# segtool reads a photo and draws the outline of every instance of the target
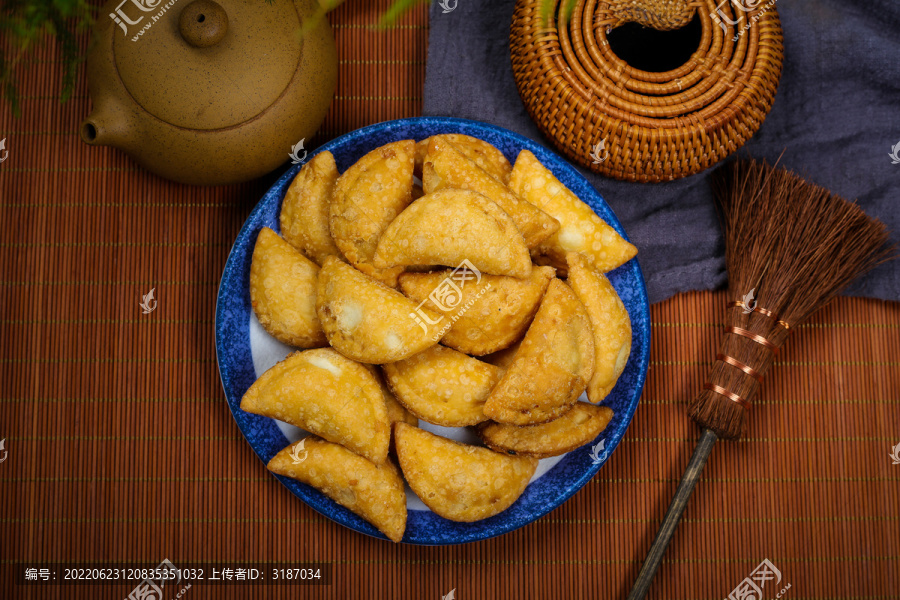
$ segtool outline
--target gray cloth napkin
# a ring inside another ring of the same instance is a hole
[[[758,132],[737,154],[775,161],[785,149],[780,164],[847,198],[856,200],[870,215],[880,218],[892,231],[892,242],[900,229],[900,164],[893,164],[889,154],[900,139],[900,2],[893,0],[780,0],[777,5],[784,29],[785,57],[783,73],[772,110]],[[459,0],[455,9],[445,13],[436,1],[432,4],[423,114],[459,117],[488,122],[514,131],[554,149],[529,117],[518,94],[511,70],[508,39],[514,0]],[[638,259],[646,278],[650,301],[656,303],[684,290],[720,288],[726,281],[723,244],[708,179],[712,169],[668,184],[640,184],[617,181],[579,169],[608,202],[639,249]],[[848,294],[900,301],[900,259],[880,266],[851,285]]]

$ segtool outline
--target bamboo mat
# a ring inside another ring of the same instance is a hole
[[[334,584],[320,587],[193,586],[183,598],[441,598],[455,588],[456,599],[623,598],[639,568],[699,433],[685,416],[684,401],[699,390],[719,339],[724,293],[690,293],[653,306],[652,361],[642,402],[622,445],[601,472],[567,503],[532,525],[490,541],[443,548],[397,546],[365,537],[320,517],[269,476],[236,427],[226,405],[216,369],[212,327],[217,284],[231,244],[246,216],[276,176],[246,184],[208,189],[181,186],[150,176],[117,150],[83,146],[75,132],[89,108],[83,71],[74,100],[59,105],[56,54],[45,46],[27,56],[21,68],[23,117],[16,120],[0,107],[0,138],[6,137],[10,158],[0,166],[0,427],[8,455],[0,469],[0,598],[125,598],[132,586],[24,587],[11,584],[12,563],[19,562],[274,562],[333,562]],[[756,403],[747,440],[717,445],[649,596],[666,600],[723,599],[766,557],[783,573],[780,586],[767,586],[763,597],[772,598],[789,583],[783,598],[897,598],[900,527],[900,470],[888,456],[900,439],[900,305],[842,298],[813,318],[786,347]],[[337,97],[316,143],[373,122],[419,114],[426,56],[426,11],[420,8],[397,29],[382,33],[371,26],[388,1],[346,3],[332,15],[341,63]],[[137,304],[154,287],[159,308],[144,316]]]

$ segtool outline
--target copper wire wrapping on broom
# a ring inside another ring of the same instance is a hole
[[[718,354],[715,359],[724,362],[739,369],[760,382],[762,381],[762,375],[757,371],[748,365],[745,364],[732,357],[721,354]]]
[[[725,328],[725,332],[731,334],[740,335],[755,342],[760,344],[769,349],[772,350],[773,354],[777,354],[779,347],[764,337],[753,333],[745,329],[738,327],[731,326]]]
[[[730,365],[761,383],[763,378],[763,374],[751,366],[727,354],[719,353],[716,357],[717,361]],[[725,328],[725,332],[742,336],[750,340],[760,344],[769,349],[773,355],[778,353],[779,347],[762,336],[750,332],[742,328],[732,326]],[[746,410],[750,411],[750,403],[740,396],[726,389],[712,383],[707,382],[704,386],[705,389],[723,396],[736,403]],[[775,313],[766,309],[755,307],[751,308],[741,301],[732,301],[726,306],[730,307],[741,307],[745,315],[755,312],[774,320],[777,324],[782,324]],[[785,323],[785,330],[789,328]]]
[[[771,318],[786,329],[790,329],[790,325],[783,320],[779,319],[777,314],[766,309],[757,306],[749,307],[743,300],[737,300],[730,302],[726,305],[728,308],[735,307],[740,307],[748,313],[751,312],[757,312]]]

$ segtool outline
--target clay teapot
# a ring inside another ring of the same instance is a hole
[[[93,110],[81,125],[80,136],[86,144],[118,147],[147,169],[163,177],[183,183],[209,185],[247,181],[269,172],[286,162],[296,146],[301,160],[305,152],[296,144],[312,137],[324,118],[334,93],[337,74],[337,57],[332,31],[326,18],[313,19],[321,10],[316,0],[110,0],[97,20],[95,40],[87,56],[87,71]]]

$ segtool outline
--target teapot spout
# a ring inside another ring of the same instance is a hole
[[[88,145],[97,146],[111,146],[124,149],[129,143],[131,136],[128,131],[128,117],[120,111],[95,109],[81,124],[79,131],[82,141]]]
[[[96,123],[93,119],[93,114],[83,121],[80,127],[80,136],[83,142],[90,145],[103,145],[102,141],[98,141],[98,128]]]

